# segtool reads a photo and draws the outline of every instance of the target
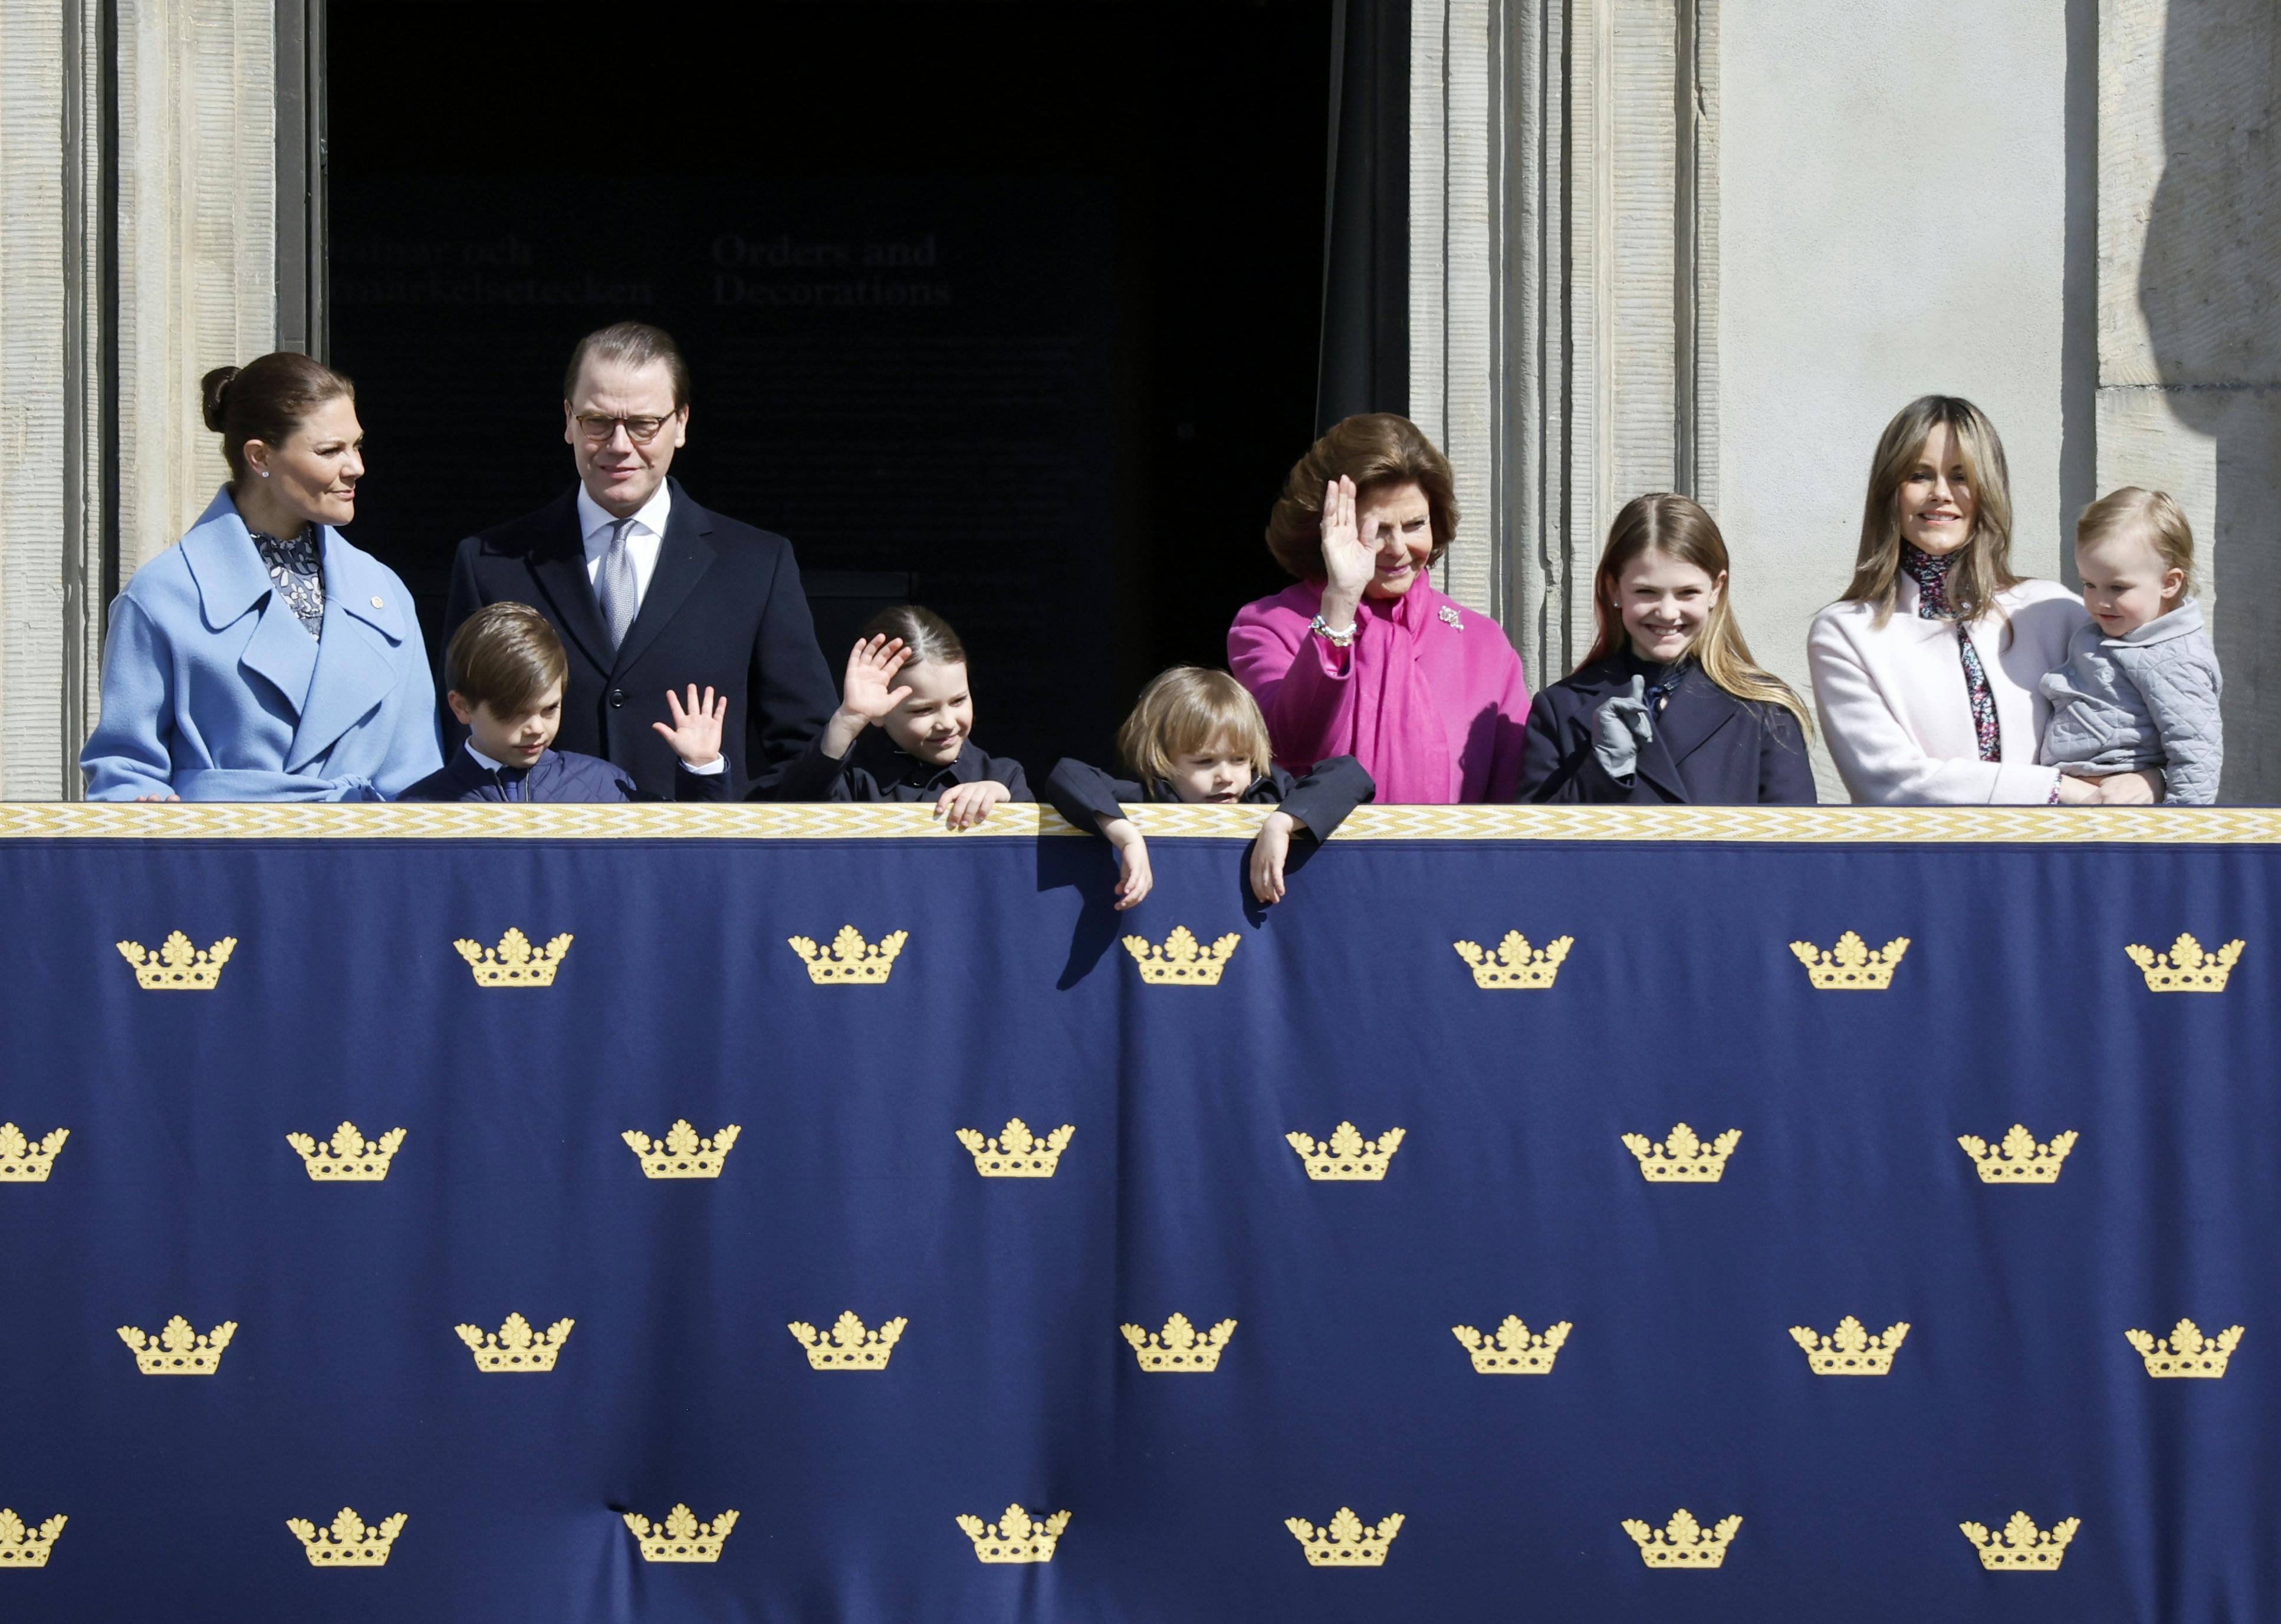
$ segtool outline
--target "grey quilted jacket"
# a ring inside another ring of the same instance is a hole
[[[2038,760],[2081,777],[2159,767],[2166,776],[2165,804],[2212,804],[2217,797],[2223,759],[2220,668],[2198,604],[2191,601],[2121,638],[2107,637],[2094,622],[2073,633],[2065,665],[2041,679],[2039,690],[2053,709]]]

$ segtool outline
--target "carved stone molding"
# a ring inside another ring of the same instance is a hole
[[[1679,489],[1714,500],[1717,375],[1717,0],[1412,0],[1411,312],[1412,416],[1449,452],[1458,477],[1461,536],[1443,563],[1444,589],[1500,619],[1538,682],[1567,671],[1591,639],[1590,574],[1605,530],[1620,500],[1641,491]]]
[[[181,536],[225,476],[216,441],[198,419],[197,381],[213,366],[243,362],[275,346],[275,0],[118,0],[118,493],[121,579]]]

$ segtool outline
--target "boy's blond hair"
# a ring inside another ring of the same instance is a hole
[[[1253,696],[1229,673],[1181,665],[1162,672],[1147,685],[1117,736],[1119,753],[1144,785],[1171,777],[1175,758],[1225,739],[1249,757],[1255,777],[1266,773],[1272,754],[1265,722]]]
[[[2189,522],[2177,502],[2165,491],[2126,485],[2088,505],[2077,521],[2076,546],[2092,546],[2115,535],[2134,530],[2145,535],[2167,568],[2182,571],[2181,602],[2192,595],[2194,545]]]

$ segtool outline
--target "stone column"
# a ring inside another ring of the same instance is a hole
[[[0,219],[7,222],[7,251],[0,257],[0,458],[10,471],[0,514],[0,799],[39,800],[77,793],[78,774],[71,763],[93,703],[101,573],[99,329],[99,148],[90,134],[100,108],[97,9],[91,0],[0,0]]]
[[[1497,616],[1521,651],[1535,686],[1565,676],[1590,643],[1592,568],[1615,507],[1640,491],[1691,488],[1707,501],[1717,468],[1717,0],[1414,0],[1412,13],[1411,415],[1449,452],[1459,479],[1460,538],[1444,564],[1445,591]]]
[[[275,0],[118,0],[118,500],[121,580],[182,535],[226,476],[216,438],[198,421],[198,379],[211,367],[243,362],[274,347],[276,329],[274,65]]]

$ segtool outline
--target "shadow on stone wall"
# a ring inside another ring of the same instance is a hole
[[[2206,596],[2215,596],[2215,633],[2225,669],[2228,757],[2223,793],[2228,801],[2281,802],[2281,624],[2274,611],[2281,578],[2281,12],[2273,0],[2170,0],[2164,33],[2161,113],[2164,165],[2153,197],[2139,270],[2138,296],[2150,339],[2154,372],[2172,414],[2215,445],[2215,533],[2196,537]],[[2102,119],[2130,114],[2108,108]]]

